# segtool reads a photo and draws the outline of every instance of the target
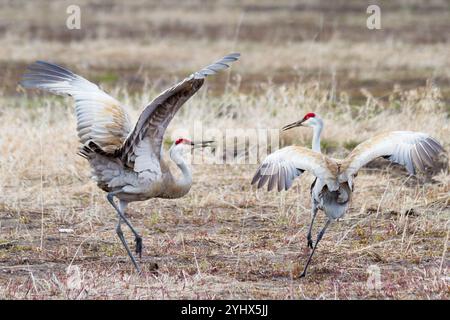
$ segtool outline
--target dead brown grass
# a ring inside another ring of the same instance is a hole
[[[271,3],[247,1],[242,4],[214,2],[207,16],[197,2],[159,4],[136,1],[125,7],[117,3],[106,9],[87,1],[83,3],[97,12],[96,18],[86,15],[86,29],[72,39],[59,26],[61,16],[46,20],[34,12],[64,12],[64,2],[42,2],[38,5],[27,4],[20,23],[13,15],[20,8],[11,2],[2,14],[0,64],[5,71],[0,79],[0,298],[140,299],[223,298],[322,299],[386,298],[391,299],[448,299],[448,252],[450,205],[450,178],[446,172],[438,173],[431,179],[409,178],[398,167],[374,165],[359,174],[352,204],[348,214],[329,229],[321,243],[307,278],[297,279],[308,253],[305,237],[309,220],[309,186],[314,178],[305,175],[288,193],[269,193],[252,189],[249,184],[256,165],[194,165],[194,186],[185,198],[169,201],[157,199],[130,205],[131,220],[144,237],[143,277],[137,277],[114,231],[116,218],[103,193],[90,181],[88,164],[76,154],[75,121],[70,100],[16,90],[16,82],[25,65],[36,59],[52,60],[69,66],[77,72],[100,83],[127,105],[134,116],[161,88],[229,51],[242,51],[242,60],[233,66],[231,74],[209,79],[208,86],[186,104],[168,129],[168,137],[181,129],[192,132],[193,123],[200,120],[205,128],[278,128],[309,111],[319,112],[325,120],[324,145],[326,151],[336,157],[344,156],[358,143],[378,132],[390,130],[416,130],[431,133],[450,151],[449,98],[449,45],[440,32],[424,37],[424,30],[439,30],[449,26],[441,2],[435,0],[423,9],[423,1],[414,1],[411,11],[400,7],[386,7],[386,32],[367,39],[359,33],[359,22],[365,15],[356,1],[351,1],[331,20],[323,20],[324,35],[313,37],[320,28],[320,15],[336,9],[323,0],[314,6],[305,1],[295,10],[286,2],[274,7]],[[307,130],[297,129],[281,137],[281,143],[308,145],[312,134]],[[381,287],[375,290],[366,285],[371,265],[380,268]],[[70,279],[79,270],[82,280],[79,287],[69,287]],[[245,13],[237,38],[238,25],[243,8]],[[324,222],[322,213],[317,222],[315,232]],[[272,21],[272,34],[263,27]],[[418,22],[426,27],[408,28]],[[153,262],[158,262],[159,270],[153,270]]]

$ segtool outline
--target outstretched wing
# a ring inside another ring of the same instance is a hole
[[[56,94],[73,96],[75,103],[75,108],[77,120],[77,129],[80,142],[85,145],[92,141],[105,152],[113,152],[120,148],[131,130],[131,124],[128,115],[119,102],[104,92],[99,87],[80,76],[75,74],[69,70],[52,63],[37,61],[29,66],[20,83],[24,87],[45,90]]]
[[[203,84],[206,76],[214,74],[221,70],[228,68],[230,63],[238,60],[240,53],[234,53],[228,55],[216,62],[191,75],[177,84],[163,92],[148,105],[141,114],[134,128],[117,154],[123,161],[129,165],[135,161],[136,154],[136,150],[143,139],[147,138],[151,144],[151,148],[158,159],[161,157],[161,147],[165,130],[176,113],[186,101],[198,91]]]
[[[427,134],[419,132],[403,131],[394,131],[378,135],[358,145],[343,161],[341,167],[342,174],[347,178],[356,174],[358,170],[373,160],[379,157],[384,157],[391,161],[405,166],[407,170],[410,174],[415,174],[417,170],[424,170],[425,166],[434,167],[436,163],[437,156],[444,150],[440,143],[435,139]]]
[[[290,146],[278,150],[266,157],[266,158],[257,170],[251,183],[256,184],[258,188],[263,187],[268,181],[268,191],[271,191],[277,184],[278,191],[287,190],[291,187],[295,178],[300,176],[304,171],[308,171],[317,177],[323,180],[331,191],[337,190],[339,186],[337,182],[338,166],[336,162],[322,154],[303,147],[294,146]]]

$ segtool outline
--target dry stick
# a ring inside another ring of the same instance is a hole
[[[88,240],[92,238],[93,238],[92,234],[91,236],[86,237],[79,245],[72,259],[69,264],[69,265],[66,270],[69,270],[73,263],[73,262],[75,259],[82,245]]]
[[[41,225],[40,246],[40,250],[42,253],[43,247],[44,227],[44,213],[43,200],[44,202],[43,195],[43,161],[42,157],[43,155],[42,134],[42,130],[43,124],[41,121],[40,133],[39,137],[40,155],[40,196],[41,216]]]
[[[194,254],[194,259],[199,277],[201,277],[201,273],[197,259],[196,254],[195,248],[194,247],[193,256]]]
[[[247,210],[239,207],[238,207],[231,203],[224,200],[221,200],[221,203],[233,208],[236,210],[241,211],[245,211]]]
[[[403,254],[407,254],[406,253],[403,249],[405,239],[407,231],[408,223],[408,217],[406,216],[403,221],[404,225],[402,235],[401,241],[400,250]]]
[[[439,269],[439,274],[441,274],[447,250],[450,229],[447,228],[447,233],[446,238],[444,244],[444,249],[442,255],[442,257]]]
[[[412,241],[413,241],[417,231],[418,227],[415,228],[413,233],[409,239],[409,240],[404,251],[404,254],[406,254],[411,247],[412,243]],[[402,245],[403,247],[403,242]]]
[[[290,246],[293,241],[297,238],[299,234],[303,232],[304,230],[302,227],[300,230],[296,232],[297,233],[290,238],[292,239],[289,239],[287,246]]]
[[[35,278],[32,271],[28,271],[30,272],[30,277],[32,282],[33,288],[36,294],[38,294],[38,292],[36,284]]]
[[[376,247],[382,244],[390,243],[391,242],[398,241],[398,239],[391,239],[389,240],[388,240],[372,244],[349,252],[349,254],[353,254],[355,253],[362,252],[370,248]]]
[[[390,182],[388,179],[388,182],[381,198],[378,204],[377,210],[376,213],[376,217],[378,217],[381,206],[382,203],[384,199],[388,189],[389,189]]]
[[[237,273],[238,271],[238,267],[240,262],[241,256],[240,244],[242,244],[242,240],[244,231],[245,220],[242,218],[241,219],[241,231],[239,237],[239,243],[237,246],[238,251],[237,254],[237,258],[235,268],[234,278],[236,278]]]
[[[342,242],[353,229],[358,225],[364,222],[370,218],[370,215],[358,221],[349,228],[347,230],[341,238],[335,244],[335,248],[338,248]],[[363,209],[362,207],[361,209]]]
[[[235,50],[236,44],[239,36],[240,30],[244,16],[245,16],[245,12],[242,12],[239,18],[238,24],[237,25],[232,47],[233,49],[234,52]],[[227,78],[225,86],[225,94],[229,93],[228,92],[229,83],[231,75],[231,71],[227,73]]]
[[[404,180],[400,186],[401,187],[397,189],[393,195],[392,198],[396,198],[397,196],[402,190],[405,185],[410,179],[412,176],[413,175],[408,175],[406,179]],[[381,199],[380,200],[377,210],[377,212],[376,216],[378,217],[381,204],[384,199],[385,195],[390,183],[390,180],[388,180],[388,183]]]

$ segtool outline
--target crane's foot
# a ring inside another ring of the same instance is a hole
[[[312,249],[313,249],[313,244],[312,237],[308,237],[307,240],[307,246]]]
[[[136,236],[135,239],[135,251],[139,258],[142,258],[142,247],[143,249],[142,241],[142,237],[138,236]]]
[[[305,271],[303,272],[302,273],[299,277],[300,278],[304,278],[306,276],[306,272]]]

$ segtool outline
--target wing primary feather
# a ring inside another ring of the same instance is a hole
[[[283,166],[281,166],[280,169],[278,181],[278,192],[281,192],[285,187],[286,174],[285,167]]]
[[[159,160],[161,158],[161,154],[163,138],[167,127],[172,119],[181,107],[202,87],[205,77],[216,73],[229,67],[228,63],[238,60],[240,55],[232,53],[226,56],[212,64],[192,74],[183,80],[163,92],[146,106],[131,132],[115,155],[120,158],[127,164],[132,160],[135,148],[146,137],[150,138],[152,151]],[[254,183],[261,180],[262,171],[259,168],[259,173],[255,175],[253,179]]]
[[[285,182],[284,187],[286,191],[288,190],[290,186],[289,184],[291,180],[290,179],[288,175],[288,172],[286,166],[285,168]]]
[[[419,151],[420,155],[421,158],[426,165],[430,167],[433,167],[433,161],[431,157],[426,150],[423,144],[424,143],[418,143],[417,146],[417,150]]]
[[[268,191],[271,191],[274,187],[278,180],[278,172],[273,173],[270,177],[270,178],[268,186]]]
[[[252,180],[251,185],[254,185],[261,177],[261,165],[257,170]]]
[[[424,171],[426,167],[433,167],[437,164],[436,159],[440,152],[444,151],[442,145],[434,138],[425,133],[409,131],[395,131],[381,134],[380,134],[358,145],[341,164],[341,173],[338,179],[346,181],[351,176],[356,174],[358,170],[374,159],[380,157],[388,158],[390,161],[404,165],[410,174],[414,174],[418,171]]]
[[[435,139],[432,137],[427,137],[429,138],[425,140],[435,148],[437,153],[443,152],[444,150],[444,149],[440,143]]]
[[[427,139],[423,141],[423,145],[432,158],[434,158],[442,151],[432,145],[429,140],[430,139]]]
[[[109,153],[120,148],[123,142],[129,134],[131,126],[128,116],[120,103],[101,90],[96,84],[92,83],[80,76],[67,69],[52,63],[41,61],[37,61],[26,68],[27,72],[24,74],[20,83],[26,88],[35,88],[51,92],[55,94],[73,96],[75,103],[75,112],[77,120],[77,129],[81,144],[85,145],[91,141],[96,144],[95,150]]]
[[[411,157],[413,161],[414,167],[422,171],[424,170],[424,167],[421,159],[415,146],[411,149]]]
[[[270,175],[262,175],[260,180],[259,181],[257,188],[259,189],[259,188],[263,187],[267,180],[268,180],[269,176]]]

